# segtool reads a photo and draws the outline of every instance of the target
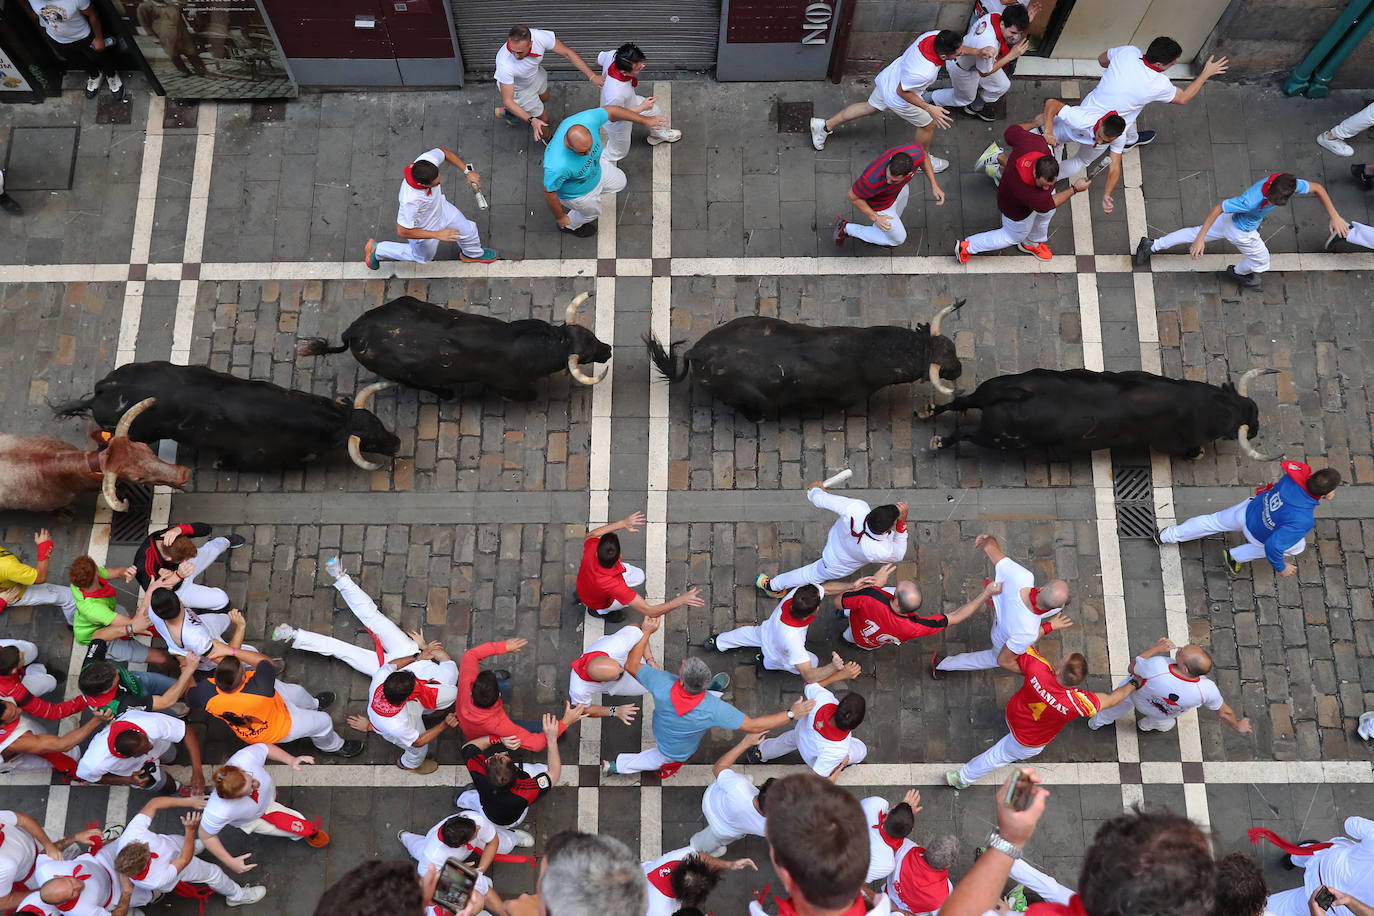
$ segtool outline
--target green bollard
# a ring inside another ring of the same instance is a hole
[[[1346,8],[1294,71],[1285,83],[1283,88],[1286,95],[1297,95],[1306,93],[1312,83],[1313,75],[1355,24],[1374,4],[1374,0],[1351,0]],[[1348,49],[1341,59],[1349,53]]]
[[[1355,48],[1374,27],[1374,9],[1368,9],[1360,18],[1357,24],[1346,35],[1322,63],[1313,76],[1306,94],[1311,99],[1323,98],[1329,95],[1331,82],[1337,69]]]

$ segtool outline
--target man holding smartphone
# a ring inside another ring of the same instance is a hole
[[[1351,815],[1344,822],[1344,835],[1324,843],[1292,844],[1267,830],[1251,831],[1252,842],[1268,840],[1290,854],[1292,863],[1304,870],[1303,884],[1296,888],[1269,895],[1266,908],[1275,916],[1311,916],[1309,901],[1315,902],[1315,896],[1323,886],[1335,897],[1326,909],[1328,916],[1371,916],[1371,909],[1359,901],[1374,900],[1374,819]]]
[[[119,98],[123,96],[123,82],[114,67],[99,17],[90,0],[28,0],[28,11],[31,18],[42,26],[49,41],[57,51],[60,59],[80,61],[87,73],[86,98],[96,98],[103,78],[112,94]]]

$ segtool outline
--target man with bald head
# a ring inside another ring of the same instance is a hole
[[[1015,670],[1016,659],[1032,647],[1040,636],[1072,625],[1072,620],[1060,612],[1070,601],[1069,585],[1061,579],[1052,579],[1037,588],[1031,571],[1012,560],[1003,552],[995,536],[986,533],[976,536],[974,547],[982,550],[994,565],[994,582],[1001,585],[1001,592],[992,598],[994,620],[991,632],[992,648],[948,657],[938,652],[932,654],[930,669],[935,680],[944,679],[944,672],[959,670],[983,670],[1001,667]]]
[[[564,120],[549,142],[544,158],[544,184],[546,201],[560,229],[581,237],[592,235],[601,212],[602,194],[614,194],[626,186],[626,176],[614,163],[604,158],[600,128],[609,122],[631,121],[655,131],[667,127],[667,118],[641,114],[623,107],[612,105],[585,110]]]
[[[648,690],[625,667],[629,654],[641,640],[658,629],[661,620],[657,617],[646,618],[641,626],[627,626],[594,641],[583,654],[572,661],[569,685],[569,700],[573,705],[586,704],[588,717],[616,717],[626,724],[632,724],[638,709],[634,703],[613,707],[595,705],[603,693],[613,696],[643,696]]]
[[[874,576],[863,578],[851,583],[833,583],[827,588],[832,591],[837,585],[842,592],[834,598],[837,616],[842,615],[848,619],[848,625],[841,635],[845,641],[864,649],[873,650],[883,645],[895,645],[926,635],[937,633],[968,618],[986,601],[1001,593],[1001,583],[989,582],[979,594],[950,614],[937,613],[929,615],[919,613],[922,602],[921,592],[913,581],[901,580],[893,589],[885,586],[896,565],[886,564]]]
[[[1178,718],[1188,711],[1202,706],[1217,711],[1221,720],[1240,734],[1253,731],[1249,718],[1237,718],[1231,707],[1225,703],[1216,685],[1204,676],[1212,670],[1211,656],[1201,647],[1191,644],[1178,648],[1169,638],[1161,638],[1154,646],[1137,656],[1130,668],[1131,675],[1143,683],[1131,698],[1131,702],[1100,711],[1089,720],[1089,728],[1098,729],[1122,717],[1133,707],[1137,713],[1137,727],[1144,731],[1167,731],[1173,729]],[[1172,659],[1168,653],[1176,649]]]

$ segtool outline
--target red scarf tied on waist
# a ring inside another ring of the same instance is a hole
[[[577,676],[581,679],[588,682],[594,682],[597,680],[591,676],[589,672],[589,667],[592,661],[598,658],[610,658],[608,653],[600,651],[595,651],[586,653],[573,661],[571,664],[572,669]]]
[[[393,704],[384,695],[385,684],[380,684],[374,692],[370,705],[371,709],[384,717],[393,717],[401,712],[407,703],[413,700],[418,700],[425,709],[432,710],[436,708],[438,700],[437,682],[421,680],[417,678],[413,690],[400,704]]]
[[[432,194],[433,188],[417,181],[413,178],[412,169],[412,165],[407,165],[404,170],[404,178],[406,183],[412,188],[419,190],[423,190],[427,196]]]
[[[637,87],[639,81],[636,77],[622,73],[618,68],[614,62],[608,67],[607,74],[616,80],[624,82],[629,81],[633,87]]]
[[[1305,844],[1296,844],[1283,838],[1271,830],[1264,828],[1255,827],[1248,830],[1247,835],[1252,844],[1257,844],[1263,841],[1267,841],[1277,846],[1285,852],[1291,855],[1304,856],[1310,855],[1335,845],[1330,842],[1325,842]]]
[[[701,704],[705,697],[705,692],[697,694],[689,694],[682,685],[680,680],[676,680],[670,690],[670,698],[676,714],[680,716],[685,716]]]
[[[878,814],[877,819],[877,823],[872,826],[884,843],[895,852],[899,849],[904,841],[904,838],[890,836],[882,829],[889,812],[883,811]]]

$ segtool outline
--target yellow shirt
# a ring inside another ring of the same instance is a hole
[[[8,592],[12,589],[16,590],[13,597],[7,597],[11,602],[22,596],[27,586],[35,583],[37,579],[37,570],[21,561],[13,554],[4,548],[0,548],[0,592]]]

